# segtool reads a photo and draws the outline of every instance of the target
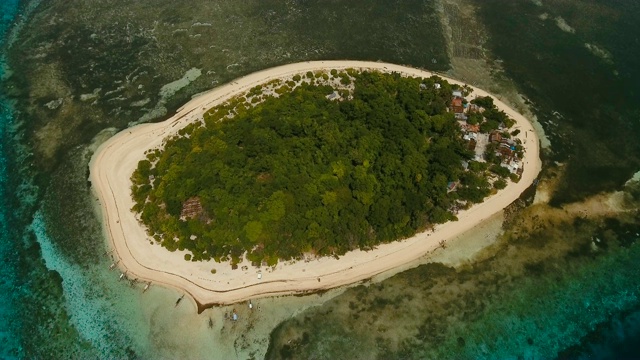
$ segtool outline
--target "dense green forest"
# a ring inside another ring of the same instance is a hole
[[[490,164],[473,161],[473,152],[468,150],[459,125],[448,108],[452,98],[452,86],[438,77],[423,79],[373,72],[301,73],[286,83],[271,82],[275,88],[271,96],[262,85],[206,113],[203,123],[193,123],[165,142],[165,147],[148,152],[133,175],[134,211],[139,213],[151,236],[171,251],[187,249],[186,260],[212,259],[237,263],[244,255],[255,264],[275,264],[280,259],[298,258],[305,253],[337,256],[353,249],[369,249],[381,243],[407,237],[441,223],[455,219],[455,210],[481,201],[496,188],[506,187],[501,171],[497,183],[489,182]],[[485,106],[498,115],[492,103]],[[450,184],[457,184],[456,191],[450,191]]]

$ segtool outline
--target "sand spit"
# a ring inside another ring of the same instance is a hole
[[[119,259],[118,265],[127,276],[165,286],[177,288],[192,296],[201,312],[206,305],[235,303],[259,297],[316,292],[359,282],[408,263],[432,252],[444,242],[471,229],[510,204],[535,180],[541,168],[538,137],[529,121],[495,97],[494,103],[516,121],[514,128],[520,130],[519,136],[525,149],[524,170],[521,180],[508,186],[482,203],[458,214],[458,221],[439,225],[432,231],[418,234],[409,239],[381,245],[370,251],[352,251],[339,258],[328,257],[280,263],[275,267],[256,268],[246,261],[240,263],[237,270],[232,270],[229,264],[220,264],[213,262],[192,262],[183,260],[185,252],[170,252],[153,242],[130,209],[133,205],[130,177],[147,150],[160,147],[166,137],[173,135],[186,125],[201,118],[204,112],[234,96],[245,92],[257,85],[279,78],[288,79],[294,75],[313,71],[350,68],[386,72],[397,72],[416,77],[439,76],[451,83],[465,85],[455,80],[418,69],[386,63],[354,61],[313,61],[280,66],[251,74],[214,89],[195,98],[179,109],[175,115],[162,123],[138,125],[120,132],[101,145],[94,155],[90,165],[90,179],[101,206],[105,232],[114,255]],[[476,96],[492,96],[483,90],[472,87],[473,91],[469,98]]]

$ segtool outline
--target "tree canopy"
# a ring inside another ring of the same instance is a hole
[[[243,255],[256,264],[265,262],[273,266],[279,259],[299,258],[304,252],[319,255],[339,255],[353,249],[369,249],[378,244],[410,236],[434,225],[456,219],[453,211],[459,204],[481,202],[492,188],[485,176],[486,167],[474,166],[465,171],[462,164],[473,158],[461,136],[461,129],[447,107],[451,100],[451,85],[439,78],[420,79],[376,72],[333,72],[315,76],[316,80],[335,78],[349,91],[315,81],[313,75],[304,77],[308,82],[283,84],[275,96],[264,95],[259,87],[251,89],[252,95],[263,96],[256,104],[241,96],[207,112],[204,122],[191,124],[166,141],[165,148],[150,151],[132,176],[134,208],[152,236],[169,250],[186,249],[192,253],[191,261],[207,259],[237,263]],[[342,95],[338,100],[330,98],[336,90]],[[451,191],[450,184],[459,184],[457,191]]]

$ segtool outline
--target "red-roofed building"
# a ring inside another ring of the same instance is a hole
[[[451,105],[452,111],[457,114],[459,114],[464,113],[464,109],[463,102],[462,98],[457,97],[453,99]]]
[[[503,139],[502,138],[501,134],[497,131],[493,131],[490,135],[489,137],[489,141],[492,142],[499,142]]]
[[[480,131],[480,126],[478,124],[470,125],[472,124],[467,124],[466,129],[467,131],[476,133]]]

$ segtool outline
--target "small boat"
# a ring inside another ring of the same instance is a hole
[[[151,284],[151,282],[147,282],[149,283],[146,283],[145,287],[144,285],[143,293],[146,292],[149,288]]]
[[[184,297],[185,296],[184,294],[179,298],[178,298],[176,302],[174,307],[177,307]]]
[[[109,270],[113,270],[119,262],[121,260],[119,260],[115,262],[110,265]]]
[[[122,273],[121,274],[119,277],[119,280],[123,280],[121,279],[125,278],[126,274],[126,272]]]

